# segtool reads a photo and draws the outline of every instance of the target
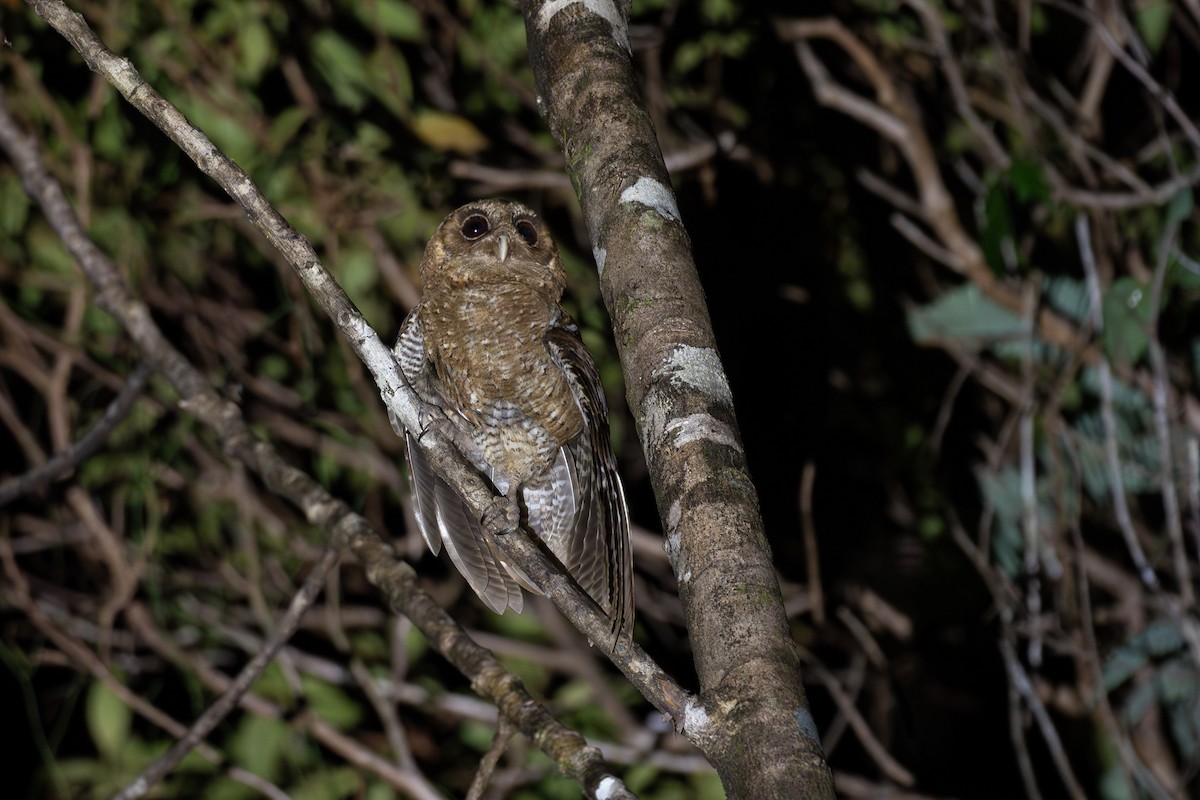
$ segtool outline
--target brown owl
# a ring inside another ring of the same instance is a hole
[[[614,629],[631,635],[634,610],[628,513],[609,438],[607,408],[597,369],[573,322],[559,305],[566,279],[556,247],[543,222],[529,208],[512,201],[484,200],[458,208],[442,222],[427,246],[421,265],[424,298],[403,322],[394,351],[404,375],[433,417],[448,420],[450,436],[469,462],[520,510],[520,523],[535,533],[566,570],[612,619]],[[524,606],[520,586],[541,593],[520,570],[507,563],[483,525],[458,494],[434,472],[411,431],[404,431],[411,472],[415,515],[425,541],[436,555],[444,545],[455,565],[485,604],[497,613]]]

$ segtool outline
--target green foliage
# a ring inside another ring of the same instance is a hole
[[[1167,0],[1148,0],[1139,4],[1135,15],[1135,19],[1138,30],[1147,46],[1153,53],[1160,50],[1166,38],[1172,14],[1172,3]]]
[[[425,35],[422,17],[410,4],[401,0],[371,0],[370,2],[350,4],[351,8],[365,28],[403,41],[421,42]]]
[[[248,716],[241,721],[228,744],[228,750],[234,762],[251,773],[274,783],[279,783],[296,746],[297,736],[285,720],[254,716]]]
[[[1056,275],[1048,277],[1043,283],[1042,289],[1045,301],[1058,312],[1079,325],[1085,323],[1089,318],[1091,303],[1085,281],[1067,276]]]
[[[1103,677],[1105,689],[1110,691],[1122,685],[1151,660],[1163,657],[1179,651],[1185,644],[1177,623],[1171,620],[1160,619],[1151,623],[1114,652],[1103,665]]]
[[[361,720],[364,712],[360,703],[352,699],[341,688],[307,675],[301,679],[306,702],[315,714],[339,729],[346,730],[353,729]]]
[[[1147,287],[1133,277],[1127,276],[1117,279],[1104,295],[1103,304],[1104,323],[1103,344],[1107,355],[1116,365],[1131,366],[1140,360],[1149,344],[1147,325],[1154,312]]]
[[[103,683],[95,681],[87,695],[86,711],[87,725],[93,741],[102,757],[109,761],[116,762],[129,735],[132,717],[132,713],[128,706],[114,694]]]
[[[919,343],[934,343],[940,340],[958,342],[966,347],[977,348],[990,341],[1025,335],[1029,332],[1026,323],[1017,315],[988,298],[973,284],[964,284],[945,293],[932,303],[908,310],[908,322],[910,334]]]

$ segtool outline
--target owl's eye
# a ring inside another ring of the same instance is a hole
[[[476,214],[467,218],[464,222],[461,229],[463,236],[469,240],[474,240],[479,238],[488,232],[489,226],[488,220],[482,215]]]
[[[517,221],[515,225],[517,232],[525,241],[528,245],[535,245],[538,240],[538,234],[536,228],[532,222],[525,219]]]

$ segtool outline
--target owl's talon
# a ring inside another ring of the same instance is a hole
[[[503,535],[517,530],[520,522],[520,513],[518,505],[514,499],[507,497],[494,497],[491,506],[485,512],[481,521],[484,527],[493,535]]]
[[[424,436],[433,431],[443,438],[458,445],[458,430],[448,418],[438,412],[437,407],[428,404],[421,412],[420,419],[421,429],[417,434],[418,441],[422,440]]]

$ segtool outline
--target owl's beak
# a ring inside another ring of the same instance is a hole
[[[505,235],[499,235],[496,240],[496,252],[498,257],[501,262],[505,262],[508,252],[508,237]]]

